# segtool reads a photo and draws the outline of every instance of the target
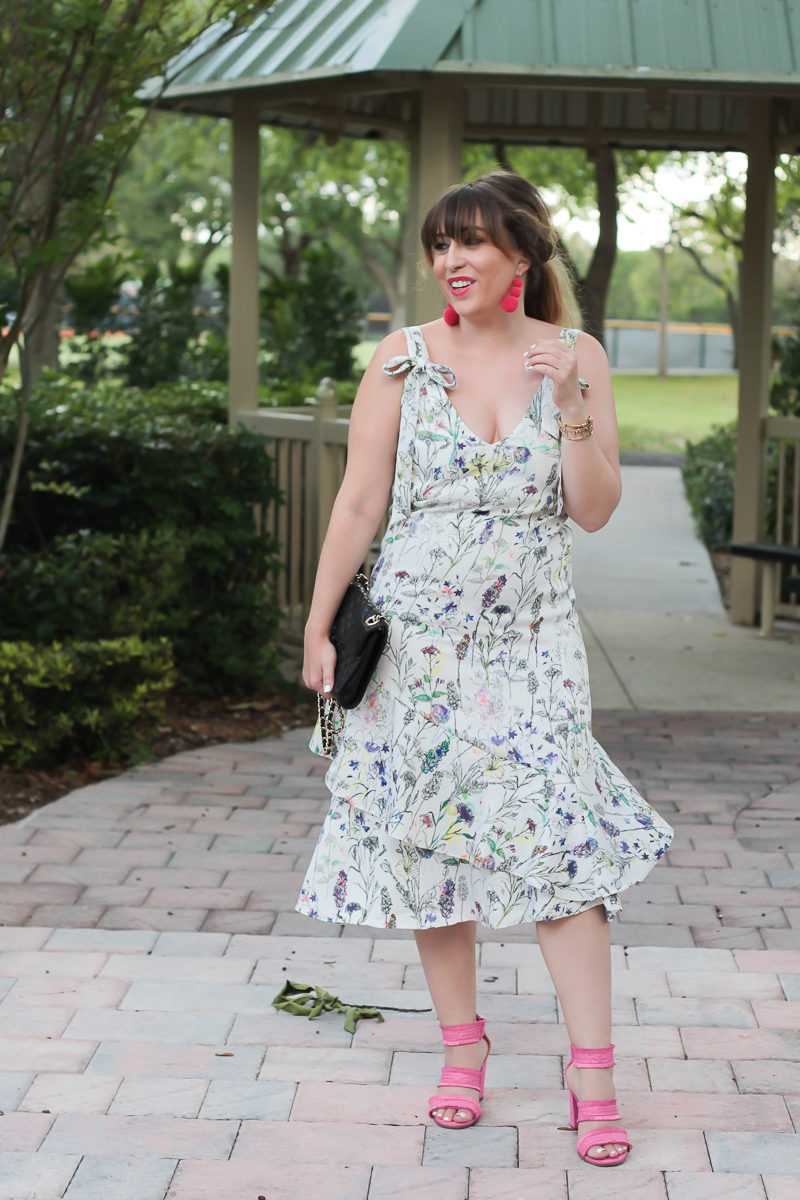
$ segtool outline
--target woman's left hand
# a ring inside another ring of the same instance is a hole
[[[587,412],[582,397],[578,373],[577,359],[574,351],[558,338],[547,338],[534,343],[525,351],[524,358],[525,370],[532,372],[539,372],[552,378],[553,382],[553,399],[567,423],[579,423],[586,419]]]

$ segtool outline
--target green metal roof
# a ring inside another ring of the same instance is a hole
[[[783,97],[782,132],[795,146],[800,138],[800,0],[279,0],[247,30],[217,46],[221,26],[212,27],[170,67],[171,84],[160,103],[190,111],[229,114],[234,93],[257,97],[265,122],[309,129],[337,128],[348,134],[394,135],[412,127],[417,116],[414,95],[425,80],[441,76],[466,89],[466,138],[501,136],[523,140],[580,141],[591,123],[601,139],[641,144],[738,145],[746,132],[746,93]]]

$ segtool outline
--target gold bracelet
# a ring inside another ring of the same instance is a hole
[[[558,426],[561,434],[569,440],[582,440],[591,437],[593,433],[593,419],[590,413],[584,423],[573,425],[564,423],[559,414],[558,421]]]

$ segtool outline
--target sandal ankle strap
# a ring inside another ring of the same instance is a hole
[[[616,1097],[605,1100],[593,1100],[577,1101],[577,1112],[578,1122],[587,1121],[611,1121],[620,1119]]]
[[[448,1046],[471,1044],[479,1041],[484,1037],[485,1020],[477,1016],[475,1022],[451,1026],[440,1025],[443,1045]]]
[[[580,1069],[589,1068],[603,1068],[615,1066],[613,1052],[615,1043],[606,1047],[598,1048],[583,1048],[570,1044],[571,1053],[570,1064]]]

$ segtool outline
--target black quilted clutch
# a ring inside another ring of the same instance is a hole
[[[337,652],[332,693],[328,698],[317,696],[324,754],[332,753],[338,728],[334,720],[335,710],[355,707],[362,699],[388,638],[388,622],[371,601],[368,594],[368,580],[359,572],[348,586],[334,619],[329,637]]]
[[[332,697],[342,708],[353,708],[360,702],[386,643],[388,635],[388,622],[369,598],[367,578],[359,572],[348,586],[333,621],[329,637],[337,652]]]

